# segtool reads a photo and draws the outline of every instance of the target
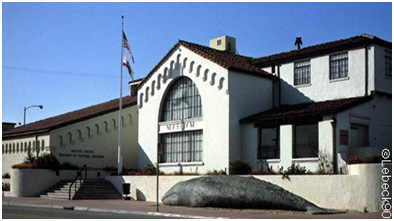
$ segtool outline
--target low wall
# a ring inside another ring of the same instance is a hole
[[[77,172],[76,170],[60,170],[58,175],[56,175],[56,172],[52,170],[42,169],[11,169],[11,187],[10,196],[15,197],[31,197],[38,196],[42,193],[46,191],[51,187],[62,180],[72,180],[76,178]],[[107,176],[107,173],[102,171],[88,171],[88,179],[102,178]],[[97,172],[100,172],[100,176],[99,178]]]
[[[342,210],[346,210],[367,211],[371,212],[379,210],[381,205],[381,175],[382,166],[379,164],[359,164],[355,165],[349,165],[349,175],[290,175],[288,179],[282,179],[282,175],[259,175],[254,177],[270,182],[279,186],[312,202],[321,207]],[[135,199],[145,201],[156,201],[156,176],[107,176],[106,179],[112,182],[119,192],[122,193],[122,183],[131,183],[131,196]],[[163,195],[174,185],[179,182],[199,177],[201,176],[160,176],[159,181],[159,198],[160,202]]]

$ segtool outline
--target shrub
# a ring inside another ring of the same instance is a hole
[[[60,164],[60,169],[63,170],[79,170],[79,167],[75,165],[68,162],[63,163],[61,166]]]
[[[235,175],[249,174],[250,173],[252,169],[247,162],[240,160],[236,160],[238,161],[230,162],[230,174]]]
[[[33,154],[29,151],[26,158],[25,158],[24,162],[27,163],[34,163],[36,159]]]
[[[2,183],[2,191],[10,191],[10,183]]]
[[[321,153],[320,155],[319,153],[319,158],[318,165],[319,169],[316,172],[316,174],[331,174],[335,171],[334,170],[333,162],[329,160],[329,157],[325,154]]]
[[[157,168],[152,164],[146,164],[146,165],[143,171],[144,174],[142,175],[156,175],[157,171]]]
[[[263,169],[252,169],[251,172],[252,175],[272,175],[277,174],[272,168],[271,166],[271,168]]]
[[[219,170],[214,169],[216,170],[211,170],[206,172],[204,175],[226,175],[226,172],[223,170],[217,171]]]
[[[305,166],[300,166],[299,164],[295,164],[293,163],[287,170],[283,171],[282,176],[282,178],[288,178],[288,175],[300,175],[311,174],[311,172],[306,170]]]
[[[361,159],[361,157],[356,155],[349,155],[347,159],[347,163],[350,164],[357,164],[362,162]]]
[[[10,174],[8,173],[6,173],[2,175],[2,178],[5,179],[9,179],[10,178]]]
[[[35,163],[37,164],[37,168],[43,169],[47,169],[58,170],[60,169],[60,164],[59,162],[54,155],[50,154],[45,154],[41,156],[40,155],[37,159],[36,157]]]

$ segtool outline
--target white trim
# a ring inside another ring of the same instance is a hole
[[[347,77],[338,78],[334,79],[330,79],[329,82],[331,83],[343,81],[349,80],[350,79],[347,75]]]
[[[183,166],[203,166],[204,164],[204,162],[173,162],[169,163],[159,163],[159,167],[166,167]]]
[[[309,84],[294,85],[295,88],[297,88],[310,87],[311,85],[311,83],[307,83]]]
[[[318,157],[315,157],[311,158],[294,158],[293,157],[292,162],[315,162],[319,161],[319,158]]]

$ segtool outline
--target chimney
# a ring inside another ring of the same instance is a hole
[[[296,37],[295,45],[297,45],[297,49],[300,49],[302,44],[302,40],[300,39],[303,37]]]
[[[210,48],[211,48],[223,51],[227,51],[232,53],[236,53],[236,39],[232,37],[228,36],[224,35],[226,36],[223,36],[216,38],[210,40]]]

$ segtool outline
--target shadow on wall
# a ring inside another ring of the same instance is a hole
[[[306,96],[296,88],[292,85],[289,84],[285,81],[281,79],[280,78],[281,90],[281,104],[290,104],[305,103],[312,102],[313,100]]]
[[[154,164],[149,158],[144,150],[141,146],[142,145],[138,144],[138,170],[143,170],[147,164]]]

